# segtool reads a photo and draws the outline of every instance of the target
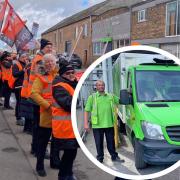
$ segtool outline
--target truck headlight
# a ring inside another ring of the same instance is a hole
[[[144,121],[142,121],[142,127],[144,134],[145,137],[149,139],[158,140],[164,140],[163,132],[162,131],[161,126],[154,124],[152,124],[148,122]]]

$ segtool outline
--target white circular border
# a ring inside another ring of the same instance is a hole
[[[92,72],[94,68],[104,60],[116,54],[128,51],[135,50],[144,50],[151,51],[157,53],[158,53],[167,57],[170,59],[174,60],[176,63],[180,65],[180,59],[179,59],[173,55],[161,49],[160,49],[153,47],[141,45],[142,46],[129,46],[117,49],[114,50],[104,55],[99,58],[92,64],[90,66],[84,73],[79,81],[74,94],[72,102],[71,112],[72,123],[75,135],[80,146],[83,151],[90,160],[97,166],[111,175],[121,177],[127,179],[136,180],[149,179],[156,178],[162,176],[171,172],[180,166],[180,161],[179,161],[170,167],[166,169],[156,173],[145,175],[130,175],[121,173],[110,168],[104,165],[98,161],[97,160],[90,152],[86,147],[81,138],[78,129],[77,124],[76,111],[76,107],[78,95],[80,90],[83,83],[86,79],[88,75]]]

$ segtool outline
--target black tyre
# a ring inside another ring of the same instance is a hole
[[[139,143],[137,139],[135,139],[134,142],[134,151],[135,161],[135,165],[137,169],[142,169],[146,168],[147,164],[144,160],[143,158],[144,150],[140,144]]]

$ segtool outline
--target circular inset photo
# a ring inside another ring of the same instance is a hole
[[[88,68],[81,78],[76,89],[75,94],[73,99],[72,112],[73,127],[75,132],[76,137],[82,149],[89,159],[99,167],[112,175],[128,179],[146,179],[155,178],[169,173],[180,165],[180,110],[180,60],[167,52],[156,48],[145,46],[131,46],[111,51],[100,58]]]

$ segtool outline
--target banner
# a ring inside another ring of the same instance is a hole
[[[32,32],[31,30],[33,37],[31,40],[32,41],[30,41],[25,45],[24,49],[29,50],[33,50],[37,48],[38,47],[37,44],[37,39],[36,41],[37,33],[39,28],[39,24],[34,22],[33,23],[32,28]]]
[[[0,38],[10,46],[12,47],[15,41],[16,37],[18,34],[22,29],[25,25],[24,23],[16,13],[12,7],[10,5],[9,10],[5,23],[4,27],[2,31],[2,34]]]
[[[24,24],[24,26],[21,31],[20,31],[16,37],[15,41],[16,49],[17,47],[17,52],[24,49],[26,44],[33,38],[33,35],[32,34],[26,26]]]
[[[35,22],[33,22],[32,29],[33,38],[36,39],[39,28],[39,24]]]
[[[14,41],[10,39],[10,38],[3,34],[0,35],[0,40],[4,41],[8,46],[13,47],[14,43]]]
[[[2,27],[2,26],[5,14],[5,12],[7,5],[7,0],[0,2],[0,32]]]

